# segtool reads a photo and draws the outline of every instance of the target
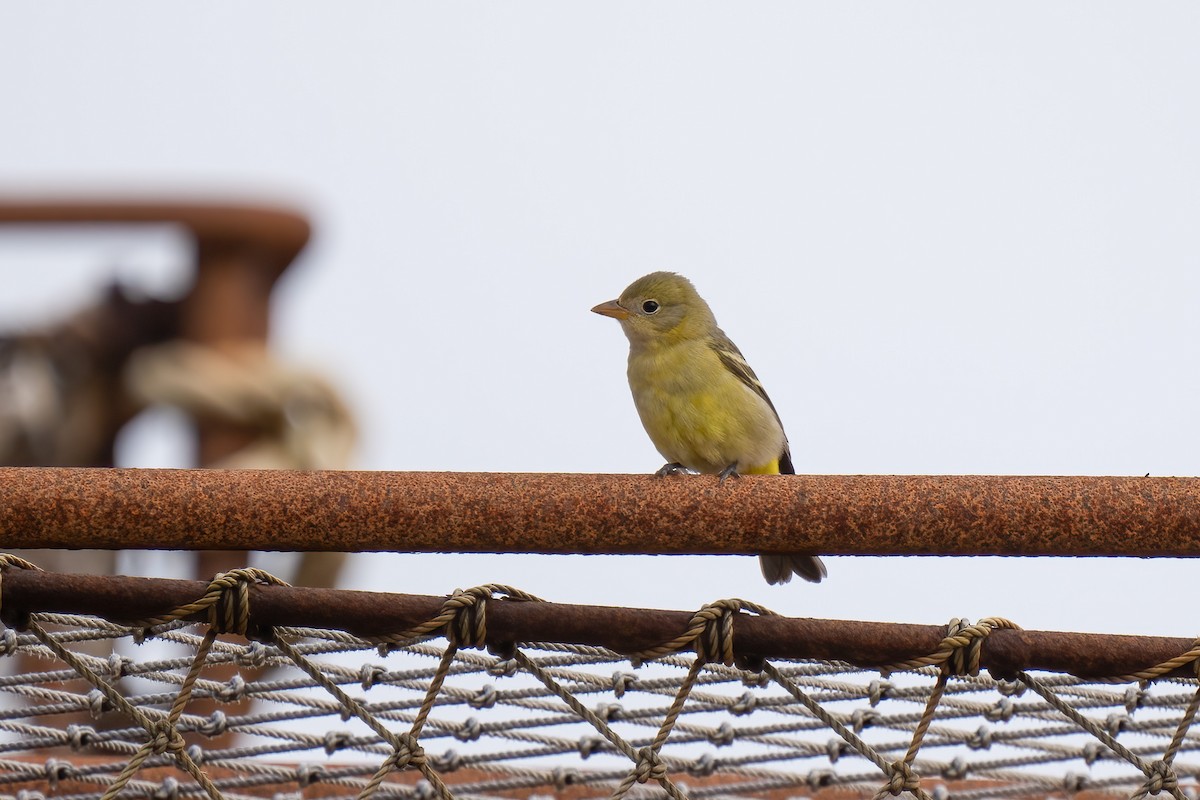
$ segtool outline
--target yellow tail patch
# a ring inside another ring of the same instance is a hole
[[[743,474],[780,474],[779,467],[779,460],[776,459],[763,465],[739,470]]]

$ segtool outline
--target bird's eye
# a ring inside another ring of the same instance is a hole
[[[642,307],[641,307],[644,313],[649,314],[654,314],[659,310],[660,304],[654,300],[647,300],[643,302]]]

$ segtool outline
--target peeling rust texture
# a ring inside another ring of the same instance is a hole
[[[738,656],[838,660],[868,669],[934,653],[946,632],[945,626],[735,615],[734,648]],[[486,601],[487,643],[494,647],[529,641],[602,646],[630,656],[671,640],[687,629],[694,612],[576,605],[494,599]],[[124,622],[166,614],[204,595],[208,583],[200,581],[62,574],[10,569],[3,575],[0,603],[6,623],[20,625],[30,612],[83,613]],[[981,665],[997,677],[1010,677],[1023,668],[1068,673],[1087,678],[1114,677],[1146,669],[1191,650],[1193,639],[1182,638],[1033,631],[995,630],[980,646]],[[438,615],[445,597],[255,585],[250,588],[250,627],[260,633],[273,626],[301,626],[337,629],[368,636],[404,632]],[[1193,672],[1182,668],[1172,676],[1195,677]]]
[[[0,547],[231,549],[310,551],[721,554],[792,551],[837,555],[1055,555],[1200,556],[1200,479],[1116,477],[894,476],[745,476],[722,483],[712,476],[653,477],[632,475],[39,468],[0,468]]]

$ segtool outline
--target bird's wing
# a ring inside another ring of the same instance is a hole
[[[722,332],[718,330],[716,335],[712,337],[709,344],[727,370],[758,395],[769,405],[779,422],[778,413],[757,376],[748,364],[740,351],[732,341]]]
[[[738,348],[719,328],[716,333],[710,340],[710,345],[726,369],[764,400],[772,410],[782,430],[783,426],[778,413],[760,381]],[[790,448],[786,447],[780,457],[779,466],[780,474],[794,474],[794,469],[790,457]]]

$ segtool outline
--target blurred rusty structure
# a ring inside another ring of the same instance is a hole
[[[713,476],[656,477],[628,475],[239,470],[0,468],[0,540],[12,547],[178,548],[314,551],[472,552],[622,554],[747,554],[761,552],[803,552],[836,555],[1200,556],[1200,478],[973,476],[745,476],[722,483]]]
[[[179,300],[130,299],[119,285],[113,285],[101,301],[50,328],[0,335],[0,360],[22,345],[43,354],[54,364],[62,407],[56,419],[46,421],[48,430],[15,430],[0,461],[14,466],[112,466],[114,442],[121,428],[143,409],[129,394],[123,380],[127,364],[138,350],[170,341],[194,343],[214,354],[234,357],[245,352],[246,345],[265,347],[269,331],[270,296],[274,286],[309,241],[311,226],[303,215],[285,208],[222,202],[0,199],[0,228],[55,229],[64,227],[175,226],[187,232],[194,243],[191,286]],[[212,465],[232,456],[262,436],[262,430],[227,418],[214,418],[193,415],[198,465]],[[302,561],[300,582],[333,585],[342,561],[332,557]],[[240,565],[242,557],[214,551],[198,553],[197,575],[208,575]],[[63,562],[71,566],[106,570],[101,558],[82,554]]]
[[[185,298],[172,302],[129,302],[115,286],[107,301],[96,310],[96,333],[86,341],[95,349],[95,362],[112,371],[138,347],[177,337],[219,350],[248,341],[265,342],[268,334],[270,293],[279,278],[310,239],[310,225],[304,217],[289,210],[231,204],[198,204],[167,202],[38,201],[0,200],[0,226],[33,226],[176,225],[187,231],[195,241],[193,283]],[[243,447],[254,434],[201,420],[197,429],[200,464],[211,463]],[[111,465],[113,438],[128,419],[128,409],[111,400],[116,407],[110,414],[106,435],[88,465]]]
[[[115,283],[95,304],[34,330],[10,331],[0,336],[0,365],[35,364],[45,394],[33,422],[19,419],[0,440],[0,462],[23,466],[112,466],[117,433],[146,406],[129,391],[127,367],[138,354],[170,342],[188,342],[217,357],[234,357],[249,346],[266,352],[271,289],[308,242],[311,226],[301,214],[285,209],[230,203],[204,203],[0,199],[0,232],[20,227],[54,232],[65,227],[101,229],[114,226],[176,226],[189,234],[193,244],[190,287],[180,299],[131,298]],[[198,464],[207,465],[226,459],[262,437],[262,430],[224,419],[192,414]],[[41,563],[61,569],[111,573],[117,569],[115,554],[97,553],[80,540],[69,551],[29,554]],[[334,585],[343,559],[339,554],[302,558],[296,582]],[[195,554],[194,574],[206,576],[244,564],[245,554],[211,550]],[[10,381],[28,380],[31,368],[10,370]],[[22,662],[14,668],[19,673],[33,666]]]

